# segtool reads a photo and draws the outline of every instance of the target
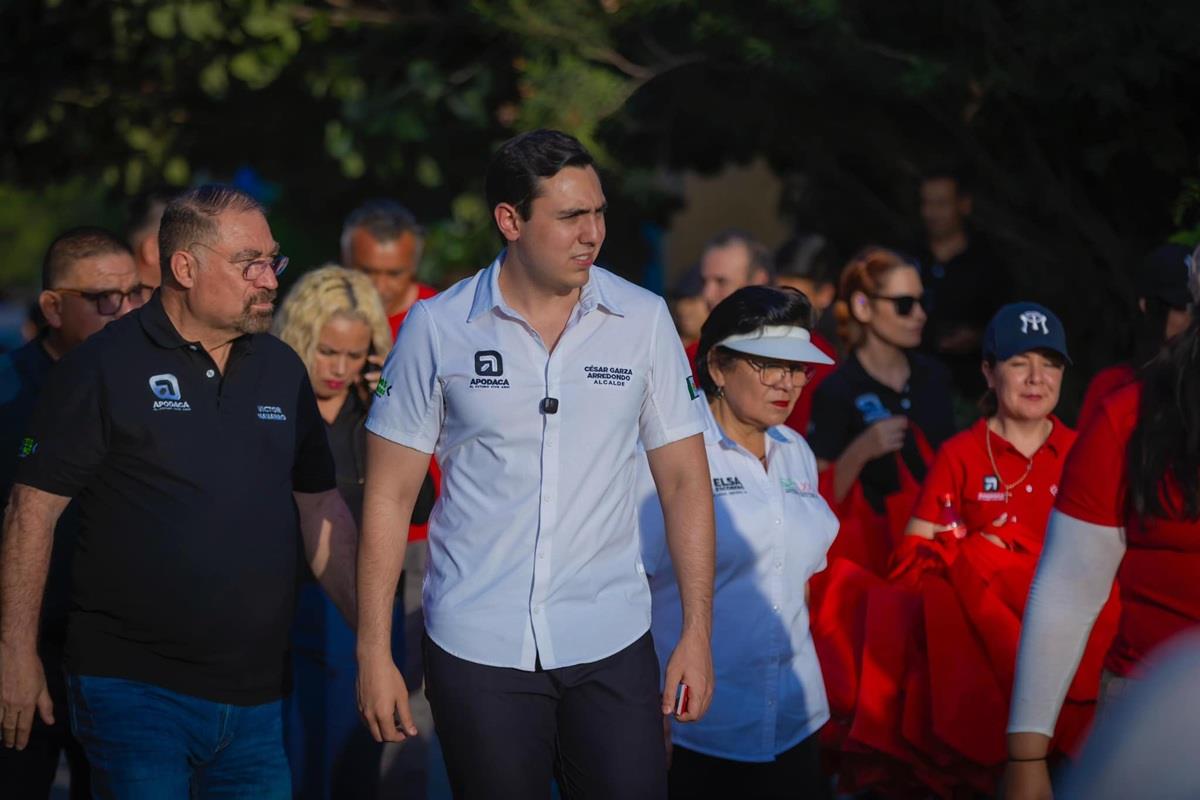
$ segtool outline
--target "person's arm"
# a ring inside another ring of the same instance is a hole
[[[18,483],[13,488],[4,517],[3,537],[0,541],[0,729],[5,747],[23,750],[28,741],[35,710],[47,725],[54,724],[53,709],[37,647],[41,607],[49,566],[55,526],[70,499]]]
[[[391,656],[392,611],[414,509],[442,428],[445,406],[438,372],[437,333],[432,316],[423,300],[411,308],[387,361],[367,420],[366,467],[361,533],[357,557],[357,691],[359,710],[375,741],[400,741],[417,734],[409,706],[407,687]]]
[[[1085,648],[1092,627],[1109,594],[1125,550],[1124,529],[1087,523],[1056,510],[1052,513],[1043,550],[1025,610],[1020,641],[1008,729],[1009,764],[1006,771],[1005,796],[1011,800],[1030,800],[1049,796],[1049,776],[1045,760],[1060,708]]]
[[[696,434],[646,452],[662,507],[668,548],[674,565],[683,616],[680,639],[667,664],[662,701],[663,714],[672,714],[677,683],[684,682],[689,688],[690,700],[687,712],[677,718],[682,722],[696,721],[703,716],[711,701],[714,681],[711,648],[712,604],[715,558],[714,515],[709,471],[702,435]]]
[[[299,513],[299,522],[307,560],[315,577],[336,605],[352,629],[356,626],[355,579],[355,565],[357,545],[357,534],[352,516],[339,492],[335,489],[317,493],[293,492]]]
[[[367,442],[367,475],[364,494],[362,534],[358,552],[357,588],[359,625],[356,652],[359,667],[358,700],[363,718],[376,741],[400,741],[417,733],[409,706],[407,687],[392,658],[391,645],[393,604],[404,557],[412,512],[429,466],[430,455],[370,433]]]

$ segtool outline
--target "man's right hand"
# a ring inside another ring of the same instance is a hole
[[[412,719],[406,683],[388,653],[378,657],[359,658],[357,685],[358,708],[363,719],[375,740],[379,742],[400,742],[419,733]]]
[[[0,729],[5,747],[23,750],[28,742],[34,719],[35,709],[46,725],[54,725],[53,704],[49,694],[42,664],[35,651],[23,651],[8,647],[0,646]]]

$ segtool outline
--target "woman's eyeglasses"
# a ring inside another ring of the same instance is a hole
[[[785,375],[791,377],[793,384],[801,383],[801,377],[805,383],[811,376],[813,369],[812,364],[792,362],[773,362],[745,357],[741,358],[758,373],[759,381],[766,386],[776,386],[784,380]]]
[[[889,301],[893,304],[897,315],[905,317],[911,315],[916,306],[919,304],[923,310],[928,310],[928,300],[927,295],[923,294],[919,296],[908,295],[894,296],[876,295],[869,295],[872,299]]]
[[[125,292],[119,290],[101,291],[88,291],[70,288],[56,288],[52,291],[74,294],[94,303],[98,314],[104,316],[109,316],[117,314],[127,298],[132,308],[141,307],[150,297],[154,291],[153,287],[140,284]]]

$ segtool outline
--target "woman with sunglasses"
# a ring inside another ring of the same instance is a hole
[[[936,448],[954,433],[950,375],[940,363],[915,351],[926,320],[919,270],[892,251],[872,246],[859,253],[842,271],[835,310],[841,335],[851,352],[816,390],[807,438],[823,472],[823,491],[843,522],[843,536],[839,536],[838,554],[883,575],[893,544],[903,532],[915,494]]]
[[[1046,543],[1030,593],[1021,637],[1008,731],[1008,760],[1005,796],[1017,800],[1051,797],[1048,763],[1052,734],[1082,649],[1115,576],[1119,575],[1121,606],[1116,636],[1106,656],[1101,684],[1101,707],[1137,679],[1146,656],[1172,638],[1200,624],[1200,430],[1200,321],[1194,315],[1186,330],[1166,345],[1165,350],[1141,371],[1136,382],[1106,397],[1078,440],[1065,467],[1061,489],[1048,528]],[[1189,295],[1193,312],[1200,301],[1199,248],[1195,249],[1189,269]]]
[[[811,304],[799,291],[752,286],[740,289],[718,304],[702,327],[696,365],[707,406],[706,453],[713,482],[716,526],[716,559],[712,638],[715,679],[720,688],[702,721],[670,727],[667,740],[674,743],[669,779],[670,797],[831,797],[830,784],[819,767],[816,731],[829,719],[820,670],[810,633],[805,588],[810,577],[825,566],[825,555],[837,531],[837,520],[817,491],[816,460],[802,437],[784,424],[802,391],[812,365],[832,362],[810,341]],[[651,630],[663,665],[679,639],[682,620],[680,596],[665,539],[664,523],[648,467],[643,465],[639,486],[642,559],[654,597]]]
[[[368,355],[388,353],[392,344],[390,327],[380,299],[370,279],[362,272],[329,265],[303,275],[284,299],[272,331],[298,353],[306,365],[333,454],[338,488],[357,523],[361,524],[365,470],[366,436],[365,423],[373,387],[368,386],[363,372],[372,368]],[[312,576],[305,576],[297,594],[297,609],[292,632],[294,685],[290,704],[285,707],[285,737],[297,798],[370,797],[376,793],[382,749],[363,728],[356,710],[356,670],[354,634]],[[414,513],[414,522],[427,519],[433,500],[433,487],[428,478]],[[398,632],[396,647],[403,647],[404,620],[398,619],[392,630]],[[403,615],[402,604],[396,603],[397,613]]]

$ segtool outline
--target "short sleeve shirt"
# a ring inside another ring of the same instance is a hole
[[[1126,553],[1117,576],[1122,602],[1119,627],[1105,666],[1119,675],[1126,675],[1156,647],[1177,634],[1200,622],[1200,522],[1162,518],[1138,519],[1127,515],[1127,447],[1138,420],[1141,385],[1137,383],[1118,389],[1100,401],[1098,409],[1082,432],[1067,462],[1056,508],[1062,513],[1095,525],[1125,529]],[[1169,485],[1168,494],[1177,491]]]
[[[819,729],[830,716],[820,667],[811,635],[805,589],[809,578],[826,566],[826,554],[839,528],[837,519],[817,490],[816,460],[801,435],[782,425],[766,430],[767,466],[724,434],[706,407],[705,447],[712,479],[716,520],[716,561],[712,641],[716,689],[708,713],[699,722],[673,726],[672,737],[680,745],[708,755],[742,761],[770,761]],[[653,636],[663,670],[680,637],[682,622],[681,600],[666,540],[663,518],[648,467],[643,458],[638,495],[643,554],[653,593]]]
[[[1008,522],[1022,525],[1041,541],[1058,491],[1064,462],[1075,440],[1075,432],[1053,417],[1050,436],[1029,460],[1004,438],[989,430],[984,419],[948,440],[939,450],[923,484],[919,499],[913,513],[916,518],[937,524],[942,510],[941,497],[951,495],[953,507],[970,532],[985,531],[997,533],[992,524],[1002,517]],[[987,449],[987,436],[991,437],[993,464]]]
[[[928,356],[909,352],[911,375],[907,386],[899,392],[881,383],[867,373],[853,352],[841,362],[835,371],[819,385],[814,394],[811,420],[806,438],[817,458],[832,462],[837,460],[856,437],[873,424],[894,415],[908,416],[910,427],[900,454],[909,470],[918,482],[923,480],[927,467],[910,426],[917,425],[934,450],[955,433],[949,376],[944,367]],[[885,498],[899,490],[900,482],[894,458],[890,454],[867,462],[859,476],[866,499],[876,511],[883,512]]]
[[[66,666],[73,673],[126,678],[223,703],[260,704],[279,698],[286,689],[285,664],[301,540],[293,491],[318,492],[336,488],[333,463],[304,365],[289,347],[265,333],[235,339],[223,375],[200,344],[183,340],[155,295],[146,305],[110,325],[65,356],[51,372],[27,435],[30,442],[16,481],[58,495],[78,498],[82,521],[74,562]]]
[[[428,635],[448,653],[476,663],[527,670],[560,667],[600,660],[634,642],[650,628],[650,597],[638,551],[634,491],[638,445],[652,450],[703,431],[701,403],[664,301],[596,266],[552,354],[534,329],[504,301],[498,284],[504,253],[489,267],[411,310],[386,365],[366,427],[377,436],[436,456],[442,470],[442,492],[429,519],[429,565],[423,594]]]

